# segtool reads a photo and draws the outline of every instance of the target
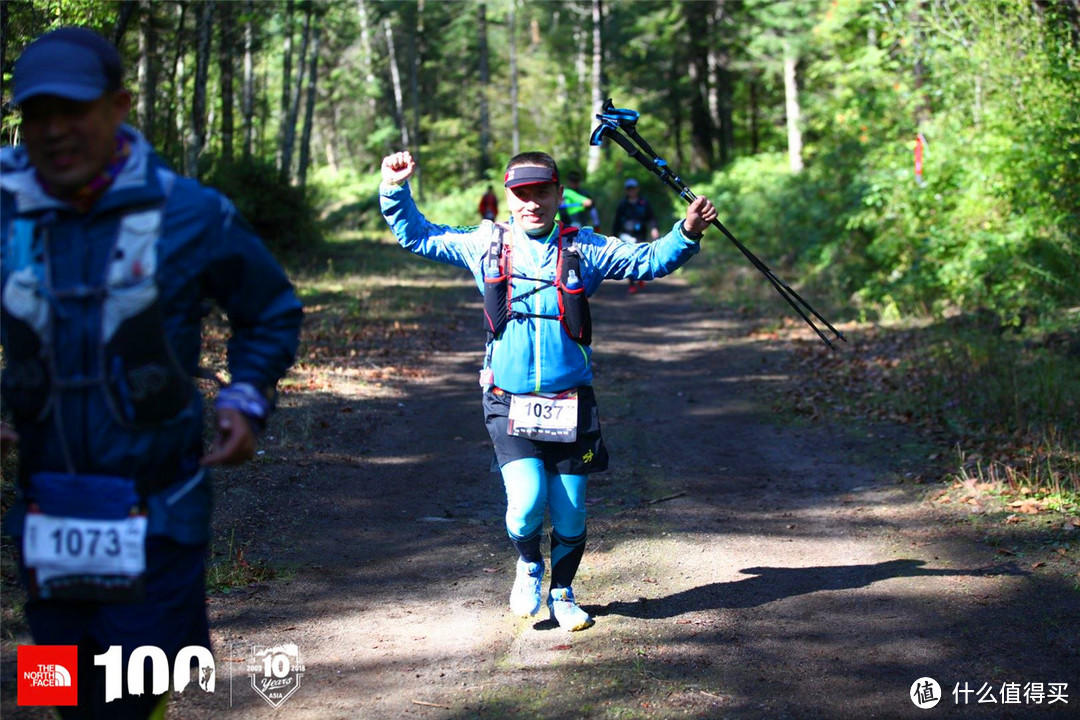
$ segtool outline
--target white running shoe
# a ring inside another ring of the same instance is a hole
[[[553,588],[550,592],[547,603],[553,619],[557,621],[561,628],[572,632],[586,629],[594,625],[595,621],[589,614],[577,605],[572,588]]]
[[[510,607],[513,613],[522,617],[530,617],[536,615],[542,605],[542,594],[541,585],[545,570],[544,562],[529,563],[519,558],[517,564],[516,579],[510,597]]]

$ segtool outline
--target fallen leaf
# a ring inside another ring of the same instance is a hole
[[[1007,524],[1014,524],[1019,523],[1024,520],[1017,515],[1014,514],[1007,516],[1006,521]]]
[[[1035,500],[1026,499],[1024,500],[1019,500],[1009,503],[1009,507],[1015,508],[1019,512],[1025,514],[1037,514],[1043,511],[1044,507],[1042,503]]]
[[[1039,561],[1032,564],[1032,569],[1036,569],[1042,567],[1046,565],[1046,563],[1041,561]]]
[[[562,651],[568,650],[572,648],[572,645],[568,644],[561,644],[557,645],[551,646],[551,650]]]

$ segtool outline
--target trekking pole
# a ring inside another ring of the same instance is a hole
[[[600,145],[604,137],[609,137],[622,147],[627,153],[660,179],[689,204],[698,197],[670,168],[665,160],[657,154],[637,132],[636,123],[640,114],[633,110],[615,108],[610,98],[605,101],[601,113],[595,116],[601,121],[590,137],[590,145]],[[719,229],[766,278],[774,288],[815,332],[830,349],[836,349],[832,342],[804,311],[803,307],[819,320],[838,338],[846,342],[846,338],[794,290],[773,273],[771,269],[736,238],[717,218],[710,223]]]

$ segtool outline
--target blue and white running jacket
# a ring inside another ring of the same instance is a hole
[[[494,385],[510,393],[556,392],[592,384],[591,348],[577,343],[568,336],[557,320],[533,317],[514,317],[489,350]],[[380,186],[380,202],[383,215],[403,248],[425,257],[470,270],[482,293],[484,284],[481,264],[497,233],[495,224],[487,220],[477,227],[459,228],[430,223],[415,206],[407,183],[402,186]],[[587,295],[592,296],[604,279],[629,279],[652,280],[672,273],[700,250],[699,243],[683,235],[681,218],[668,234],[651,243],[633,243],[595,233],[591,228],[582,228],[574,241],[581,257],[582,279]],[[554,282],[558,258],[557,231],[542,239],[533,239],[511,222],[511,233],[504,242],[513,246],[513,269],[515,274]],[[544,288],[515,304],[515,311],[539,315],[559,315],[557,292],[552,286],[515,276],[512,280],[512,295],[518,299],[538,287]]]
[[[0,258],[0,282],[5,310],[38,320],[37,331],[55,375],[67,384],[58,390],[55,381],[45,408],[16,416],[22,478],[41,473],[128,477],[154,491],[147,499],[150,509],[149,532],[187,543],[202,543],[208,538],[211,503],[210,478],[198,468],[204,445],[202,404],[198,388],[190,382],[191,401],[184,410],[164,423],[138,426],[122,423],[114,403],[95,380],[114,372],[103,366],[102,335],[125,318],[112,318],[109,302],[127,292],[142,292],[147,284],[161,310],[159,328],[179,369],[189,377],[196,375],[200,357],[202,320],[212,299],[227,313],[232,333],[227,345],[230,379],[268,398],[295,358],[302,308],[282,268],[230,202],[218,192],[170,171],[136,129],[122,126],[133,148],[115,181],[85,215],[42,190],[23,147],[5,147],[0,154]],[[140,248],[139,284],[115,277],[127,246]],[[20,536],[25,505],[21,498],[5,519],[5,531]],[[3,326],[0,335],[8,361],[27,340],[12,338],[13,328]],[[36,283],[31,292],[19,291],[19,308],[9,304],[19,284]],[[48,240],[34,240],[35,257],[25,258],[28,233]]]

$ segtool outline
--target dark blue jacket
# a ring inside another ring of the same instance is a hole
[[[190,377],[197,372],[201,348],[201,323],[212,299],[227,313],[233,334],[228,342],[228,365],[232,383],[247,383],[269,396],[294,359],[302,315],[301,305],[282,269],[229,200],[216,191],[168,170],[137,130],[122,127],[133,143],[132,153],[116,180],[86,215],[43,192],[23,148],[4,148],[0,154],[0,273],[5,311],[9,311],[9,285],[17,265],[15,235],[45,228],[49,238],[45,246],[54,297],[40,299],[49,315],[43,340],[51,350],[57,378],[100,377],[103,304],[65,296],[74,288],[102,286],[122,220],[148,208],[161,208],[154,273],[166,342],[179,366]],[[150,534],[165,534],[183,542],[204,542],[208,534],[211,497],[209,480],[197,465],[204,445],[201,393],[190,383],[191,404],[175,418],[157,426],[129,427],[120,422],[100,387],[70,388],[54,392],[43,418],[16,415],[22,479],[38,471],[120,476],[148,481],[155,491],[150,497]],[[5,520],[8,534],[20,535],[23,508],[18,504]],[[6,324],[0,334],[10,366],[13,339]],[[11,398],[5,393],[5,405],[13,411]]]

